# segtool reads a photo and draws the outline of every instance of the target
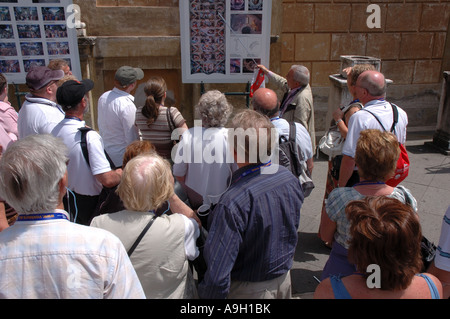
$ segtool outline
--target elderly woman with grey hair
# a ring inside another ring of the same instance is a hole
[[[190,129],[183,134],[174,158],[173,172],[175,177],[184,185],[193,209],[197,209],[201,206],[208,207],[217,203],[220,197],[228,187],[229,178],[237,168],[230,150],[228,146],[228,131],[225,126],[233,110],[233,106],[228,102],[224,94],[216,90],[211,90],[202,95],[196,107],[196,112],[202,121],[195,121],[198,125]]]

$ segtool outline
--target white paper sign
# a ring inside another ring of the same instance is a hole
[[[270,47],[270,32],[272,0],[186,0],[180,2],[180,21],[182,72],[183,83],[244,83],[251,82],[256,64],[269,65]]]
[[[72,0],[0,0],[0,72],[5,75],[9,83],[23,84],[30,68],[36,65],[47,65],[53,59],[63,59],[69,62],[73,74],[81,80],[81,73],[76,30],[71,23],[67,23],[73,14],[67,11],[68,6],[72,4]]]

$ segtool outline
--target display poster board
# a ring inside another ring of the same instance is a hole
[[[32,66],[41,65],[47,65],[52,59],[63,59],[68,61],[73,73],[77,78],[81,78],[81,73],[77,37],[77,33],[73,23],[67,23],[73,16],[72,12],[67,9],[72,7],[72,0],[0,0],[0,72],[5,75],[9,83],[21,84],[25,83],[26,75]]]
[[[182,78],[184,83],[246,83],[252,80],[254,69],[257,64],[269,65],[270,47],[271,14],[272,0],[186,0],[180,2],[180,25],[182,69]]]

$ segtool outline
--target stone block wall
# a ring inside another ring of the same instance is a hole
[[[272,35],[280,38],[271,45],[271,55],[269,68],[284,76],[292,64],[303,64],[311,70],[311,83],[315,100],[316,128],[320,133],[325,127],[324,119],[328,108],[328,97],[330,89],[329,75],[339,73],[341,55],[360,55],[377,57],[382,60],[381,71],[395,83],[388,90],[389,99],[397,103],[409,113],[410,129],[422,130],[426,129],[435,130],[442,80],[442,72],[450,66],[450,38],[449,33],[450,1],[436,0],[388,0],[373,1],[355,0],[272,0]],[[194,117],[193,108],[199,97],[200,89],[198,84],[181,84],[180,32],[178,0],[73,0],[82,8],[82,21],[86,23],[87,35],[95,38],[95,45],[80,47],[84,63],[90,66],[92,76],[97,83],[94,93],[94,100],[104,91],[108,89],[112,72],[123,64],[140,66],[149,75],[170,69],[171,83],[180,82],[174,90],[184,115],[191,121]],[[368,28],[367,20],[371,13],[366,11],[369,4],[377,4],[380,9],[380,28]],[[243,91],[246,85],[206,84],[205,90],[216,88],[228,92]],[[238,108],[245,107],[245,99],[239,98],[233,102]]]
[[[368,28],[367,21],[372,12],[367,12],[368,2],[357,0],[324,0],[318,1],[282,0],[281,64],[280,69],[281,74],[286,74],[292,64],[303,64],[311,70],[311,83],[316,100],[316,116],[319,120],[318,127],[324,127],[320,121],[322,112],[326,112],[325,106],[327,90],[323,90],[330,84],[328,75],[340,72],[340,55],[357,55],[378,57],[382,60],[381,71],[395,83],[389,90],[389,97],[408,111],[411,127],[432,129],[435,124],[445,60],[445,42],[449,40],[450,1],[370,1],[371,4],[377,4],[380,9],[380,28]]]

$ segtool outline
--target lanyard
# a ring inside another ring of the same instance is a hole
[[[270,160],[269,162],[261,164],[255,167],[253,167],[247,170],[240,175],[233,183],[237,183],[238,181],[244,177],[245,177],[255,172],[260,171],[263,167],[267,167],[271,166],[272,162]]]
[[[357,183],[352,186],[354,187],[358,186],[371,185],[381,185],[386,183],[381,181],[376,182],[368,181],[363,181],[358,183]]]
[[[66,114],[65,119],[76,120],[81,122],[82,120],[80,118],[73,116],[67,116]]]
[[[51,220],[55,220],[62,219],[69,220],[65,214],[61,213],[48,213],[46,214],[36,214],[24,215],[20,215],[19,214],[18,221],[36,221]]]

